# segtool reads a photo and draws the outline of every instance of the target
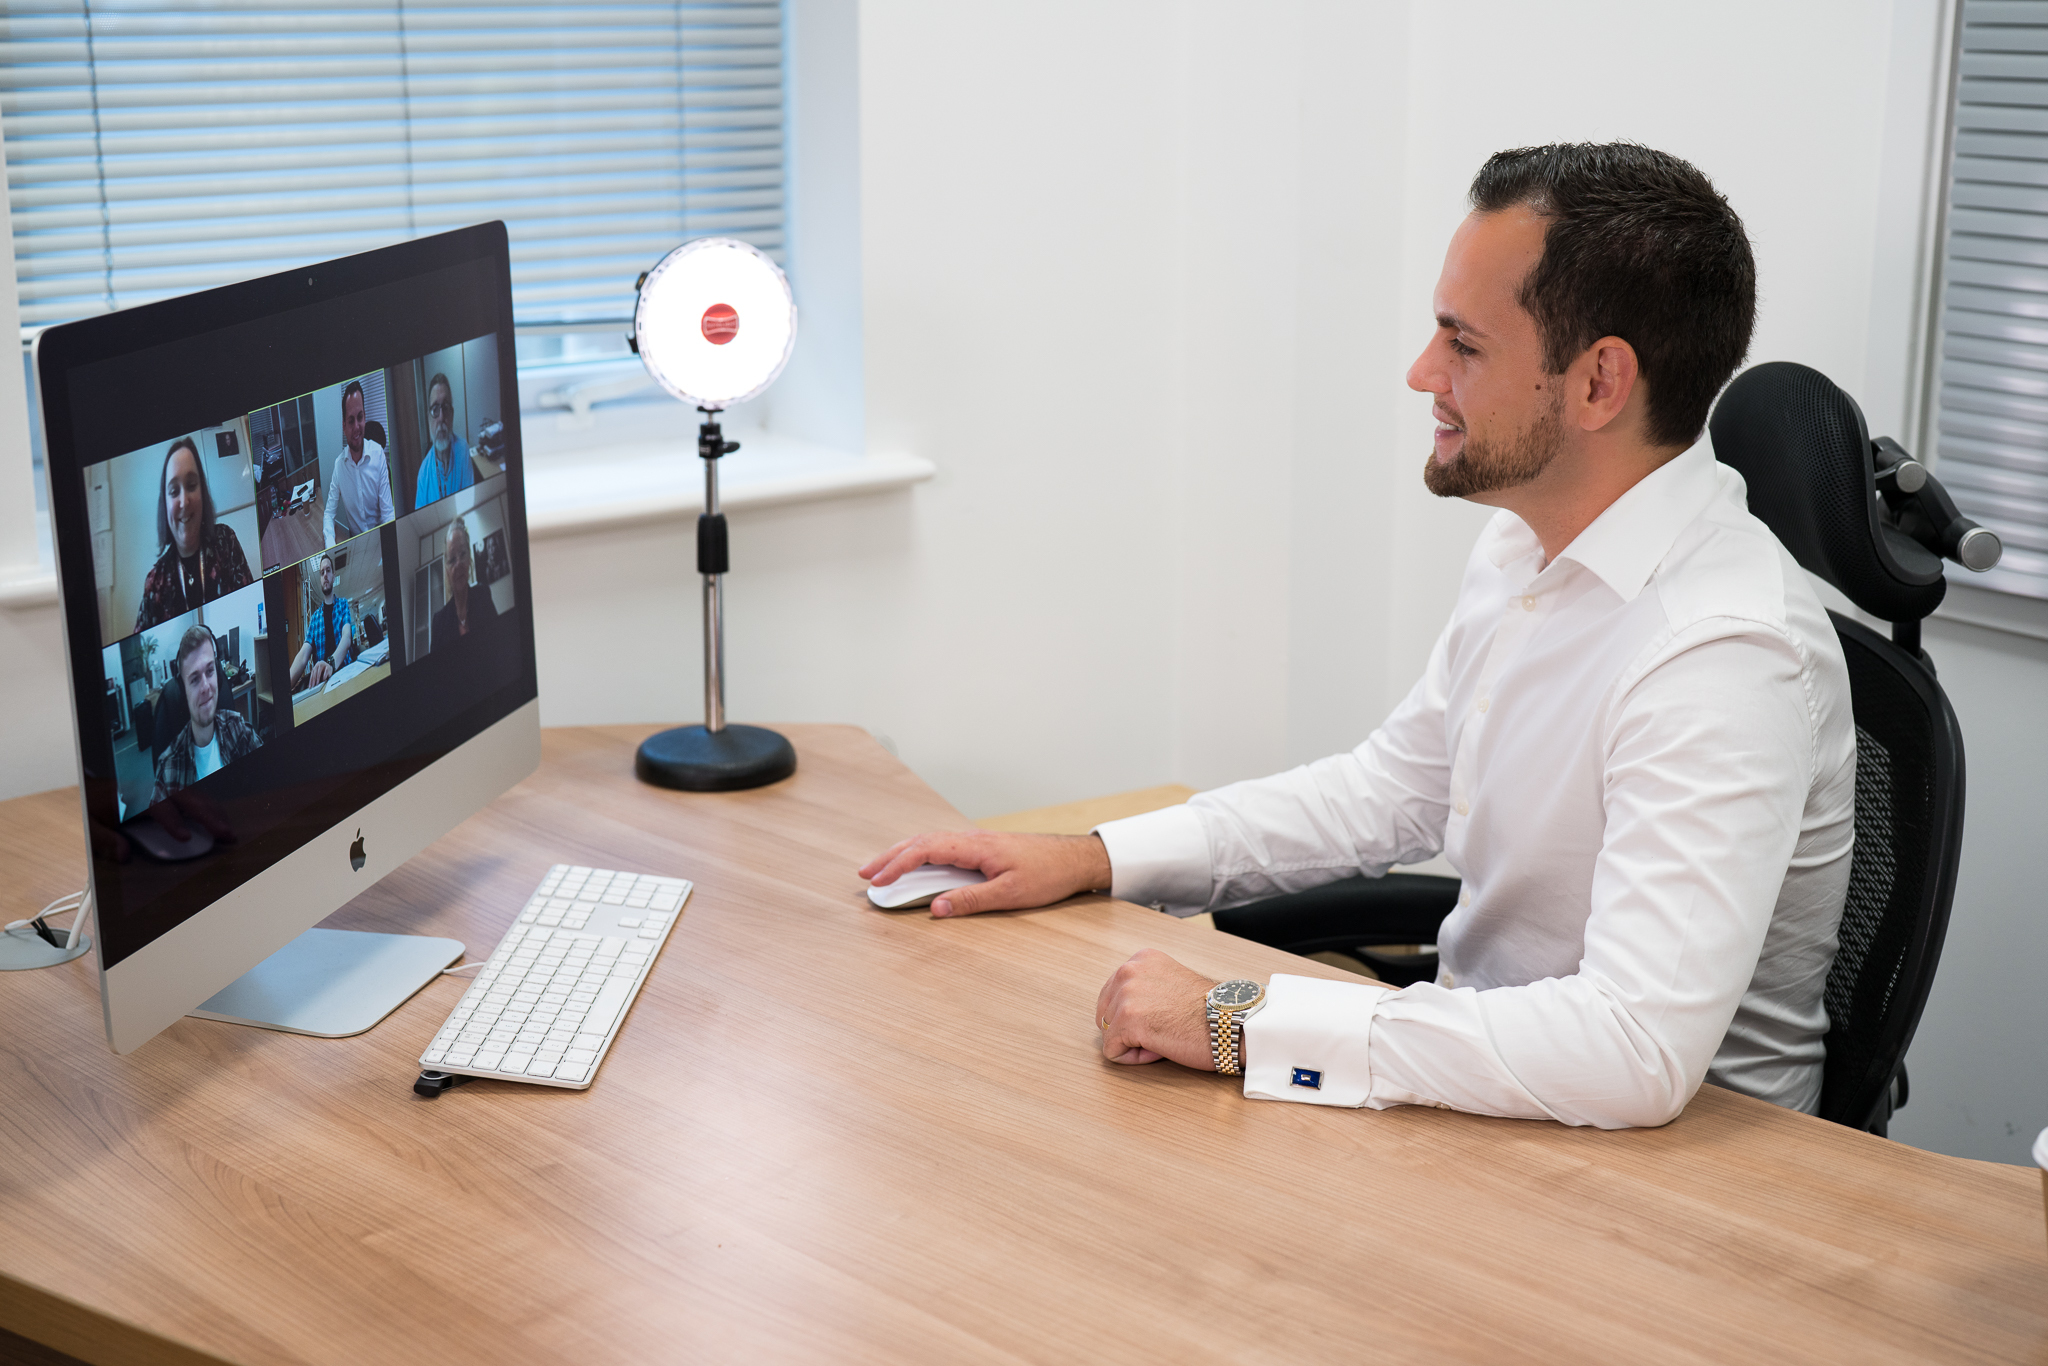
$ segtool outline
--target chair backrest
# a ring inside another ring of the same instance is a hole
[[[1922,1013],[1945,936],[1960,853],[1964,790],[1964,751],[1954,713],[1926,659],[1831,611],[1849,667],[1858,748],[1854,852],[1838,950],[1824,993],[1830,1020],[1820,1113],[1831,1120],[1881,1134],[1892,1111],[1893,1084]],[[1751,510],[1772,529],[1796,561],[1875,617],[1913,627],[1940,603],[1947,587],[1940,558],[1880,517],[1871,438],[1859,405],[1825,376],[1803,365],[1774,361],[1737,376],[1717,403],[1709,425],[1717,459],[1744,475]]]
[[[1829,1019],[1820,1114],[1832,1121],[1882,1134],[1891,1112],[1892,1085],[1923,1011],[1944,942],[1959,861],[1965,789],[1963,750],[1954,711],[1926,665],[1859,623],[1831,612],[1849,667],[1856,732],[1855,843],[1836,956],[1824,992]]]

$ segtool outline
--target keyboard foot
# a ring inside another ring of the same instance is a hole
[[[413,1084],[414,1093],[430,1099],[435,1098],[443,1092],[471,1080],[470,1076],[431,1070],[423,1070]]]

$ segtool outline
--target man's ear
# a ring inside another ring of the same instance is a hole
[[[1577,391],[1583,399],[1578,421],[1584,431],[1597,431],[1608,428],[1626,408],[1640,380],[1638,360],[1632,345],[1619,337],[1605,336],[1591,344],[1574,367]]]

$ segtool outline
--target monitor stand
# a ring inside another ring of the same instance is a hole
[[[193,1017],[329,1038],[357,1035],[373,1027],[465,953],[462,942],[449,938],[313,928],[306,931],[192,1011]]]

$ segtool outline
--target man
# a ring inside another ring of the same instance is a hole
[[[472,553],[470,534],[462,518],[458,517],[448,525],[444,555],[445,604],[433,615],[430,628],[430,649],[435,651],[451,650],[467,639],[480,639],[492,635],[498,622],[498,615],[488,586],[470,584]]]
[[[332,555],[324,552],[317,559],[322,605],[308,618],[304,643],[291,665],[290,680],[293,691],[323,684],[347,663],[352,653],[354,624],[349,600],[334,593],[335,566]]]
[[[474,474],[464,440],[454,429],[454,409],[451,386],[445,374],[436,373],[428,384],[428,423],[430,447],[421,465],[415,487],[414,508],[421,508],[474,484]]]
[[[219,692],[214,636],[206,627],[196,625],[183,632],[175,655],[176,685],[183,688],[189,721],[156,764],[152,805],[164,804],[176,793],[259,747],[261,742],[253,728],[236,712],[218,710]]]
[[[1407,376],[1439,421],[1423,475],[1430,490],[1500,508],[1469,558],[1457,606],[1419,683],[1358,750],[1076,837],[932,834],[896,846],[861,870],[881,884],[926,861],[977,867],[991,880],[938,899],[936,915],[1045,904],[1097,886],[1186,915],[1445,854],[1464,879],[1460,903],[1439,930],[1440,978],[1399,991],[1276,975],[1261,1008],[1242,1022],[1246,1096],[1376,1108],[1411,1103],[1607,1127],[1667,1123],[1706,1079],[1798,1109],[1817,1107],[1827,1016],[1821,999],[1849,874],[1855,755],[1846,665],[1811,585],[1746,505],[1740,478],[1694,446],[1715,395],[1745,354],[1754,316],[1754,264],[1739,218],[1690,164],[1635,145],[1524,148],[1492,157],[1472,184],[1472,212],[1453,237],[1434,298],[1437,330]],[[1119,968],[1101,992],[1095,1017],[1112,1061],[1213,1065],[1206,979],[1149,949]]]
[[[384,448],[376,442],[366,440],[365,393],[360,381],[350,381],[342,395],[344,447],[335,461],[329,480],[324,515],[324,542],[329,548],[337,544],[337,524],[341,524],[343,541],[393,519],[394,512]]]

